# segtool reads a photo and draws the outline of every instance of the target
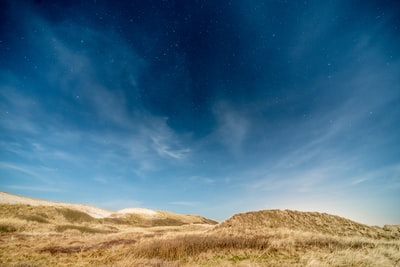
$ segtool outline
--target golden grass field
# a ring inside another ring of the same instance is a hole
[[[273,210],[237,214],[220,224],[195,215],[186,216],[165,212],[156,218],[130,214],[116,218],[94,218],[83,212],[63,207],[35,206],[20,204],[0,204],[0,266],[34,267],[39,266],[227,266],[389,266],[400,266],[400,226],[373,227],[361,224],[336,216],[319,213]]]

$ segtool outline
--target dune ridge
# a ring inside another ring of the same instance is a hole
[[[306,212],[291,210],[282,210],[276,209],[274,210],[268,210],[254,211],[236,214],[216,226],[215,231],[219,231],[254,232],[270,231],[274,229],[288,229],[293,231],[297,231],[324,234],[339,236],[354,236],[378,238],[382,237],[391,238],[400,238],[400,225],[385,225],[384,227],[370,226],[360,223],[335,215],[317,212]]]

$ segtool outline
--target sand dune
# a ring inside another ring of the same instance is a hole
[[[335,236],[352,237],[383,238],[393,239],[400,238],[400,227],[396,225],[386,225],[383,227],[365,225],[342,217],[325,213],[313,212],[307,212],[288,210],[262,210],[236,214],[223,222],[216,226],[215,231],[220,232],[232,232],[253,234],[256,233],[272,231],[278,229],[286,229],[292,231],[306,232],[318,234],[322,234]]]
[[[185,215],[139,208],[128,208],[117,211],[110,211],[86,205],[55,202],[17,196],[0,191],[0,266],[20,266],[158,266],[294,266],[400,266],[400,226],[396,225],[382,227],[368,226],[337,216],[324,213],[286,210],[264,210],[236,214],[221,223],[196,215]]]

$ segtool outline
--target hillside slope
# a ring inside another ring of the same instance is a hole
[[[13,218],[31,220],[38,222],[45,222],[54,224],[77,223],[94,223],[124,225],[143,227],[160,226],[177,226],[187,224],[217,224],[217,222],[197,215],[186,215],[163,211],[152,210],[143,208],[127,208],[116,211],[112,211],[103,209],[88,205],[57,202],[19,196],[3,192],[0,192],[0,218]]]
[[[382,227],[364,225],[339,216],[316,212],[305,212],[289,210],[263,210],[236,214],[230,218],[216,226],[215,231],[246,232],[266,232],[282,228],[296,231],[326,234],[338,236],[360,236],[378,238],[382,237],[391,239],[400,238],[400,227],[396,226],[388,226]]]
[[[107,210],[88,205],[68,203],[66,203],[51,201],[20,196],[4,192],[0,192],[0,204],[21,204],[35,206],[43,206],[62,207],[69,208],[87,213],[89,215],[94,218],[102,218],[110,216],[112,212]]]

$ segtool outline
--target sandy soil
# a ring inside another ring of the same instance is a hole
[[[122,209],[114,213],[115,214],[131,214],[129,213],[138,214],[142,214],[151,216],[155,216],[159,215],[159,213],[153,210],[142,208],[124,208],[126,209]]]

